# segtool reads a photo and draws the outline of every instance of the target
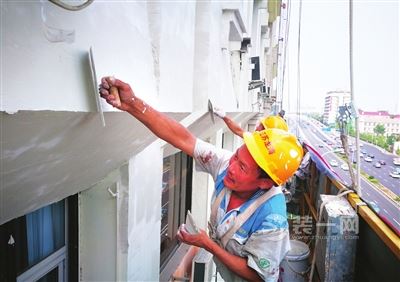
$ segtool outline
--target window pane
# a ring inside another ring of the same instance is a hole
[[[168,259],[174,252],[178,245],[176,237],[177,228],[185,219],[186,211],[190,208],[191,202],[191,190],[192,158],[181,152],[163,159],[163,175],[161,191],[162,192],[161,213],[161,222],[160,239],[161,243],[160,250],[160,261],[161,269]]]
[[[174,178],[173,167],[172,168],[173,162],[173,156],[164,158],[163,163],[163,168],[162,191],[161,214],[161,246],[165,245],[169,241],[168,234],[168,220],[170,193],[173,192],[174,187],[173,182]]]
[[[28,254],[28,261],[29,267],[39,262],[65,245],[65,232],[64,201],[60,201],[60,202],[47,206],[26,215],[27,236]]]
[[[44,276],[40,278],[37,282],[58,282],[58,267],[55,268]]]

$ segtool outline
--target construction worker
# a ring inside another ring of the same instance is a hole
[[[276,128],[281,130],[288,131],[288,126],[285,120],[279,115],[273,115],[262,118],[256,125],[255,131],[259,131],[263,130],[267,128]],[[236,122],[226,115],[226,112],[219,108],[214,106],[213,109],[213,114],[222,119],[230,130],[232,131],[232,133],[242,138],[244,131]],[[290,192],[285,187],[281,188],[285,196],[286,202],[288,202],[291,198]]]
[[[212,204],[209,228],[210,236],[203,229],[196,233],[189,233],[184,224],[177,230],[177,238],[184,243],[200,247],[212,253],[219,272],[225,281],[277,281],[279,273],[279,264],[286,254],[290,247],[285,200],[279,188],[274,186],[283,184],[297,170],[303,154],[301,146],[295,137],[287,132],[277,129],[272,129],[251,133],[244,133],[244,144],[234,153],[229,152],[218,148],[197,138],[189,131],[179,123],[154,109],[136,96],[129,85],[119,80],[107,77],[102,79],[99,91],[101,96],[110,104],[119,109],[127,112],[145,125],[157,136],[194,158],[197,168],[212,175],[216,184]],[[115,97],[115,87],[118,91],[119,97]]]
[[[262,119],[260,121],[256,126],[255,131],[259,131],[263,130],[267,128],[276,128],[281,129],[285,131],[288,131],[288,126],[284,119],[280,116],[276,115],[270,115],[272,116],[265,117]],[[230,130],[236,135],[242,138],[243,138],[243,136],[244,130],[235,122],[229,117],[227,116],[225,112],[217,107],[213,107],[213,113],[218,117],[222,119]]]

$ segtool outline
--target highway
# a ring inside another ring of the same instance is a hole
[[[360,158],[361,170],[379,180],[380,183],[390,190],[395,194],[399,196],[400,194],[400,178],[394,178],[390,176],[390,172],[395,170],[397,168],[393,163],[393,158],[397,156],[384,151],[378,147],[373,145],[366,142],[360,141],[363,145],[360,149],[361,152],[365,152],[364,154],[364,158]],[[307,126],[311,128],[312,133],[318,137],[320,142],[314,147],[318,147],[319,143],[323,144],[326,149],[325,151],[333,151],[335,144],[342,145],[339,139],[335,140],[332,134],[327,134],[322,131],[318,123],[316,124],[309,121],[309,125],[303,125],[300,127],[304,130]],[[378,168],[374,166],[375,163],[382,160],[385,161],[386,165],[382,165]],[[374,157],[371,162],[365,161],[365,157],[369,154],[372,154]],[[355,144],[354,138],[349,138],[349,141]],[[330,146],[322,140],[326,140],[332,145]],[[355,159],[355,152],[353,152],[354,156],[351,155],[350,158]]]
[[[341,166],[344,162],[337,154],[333,152],[333,148],[336,143],[340,143],[331,136],[324,133],[319,125],[308,120],[302,122],[298,128],[300,137],[315,148],[325,159],[328,162],[332,160],[337,160],[338,166],[332,168],[343,180],[346,185],[351,185],[351,180],[349,172],[342,169]],[[362,199],[370,205],[378,215],[392,226],[399,235],[400,233],[400,206],[390,199],[382,191],[375,187],[369,182],[361,178]],[[375,156],[371,164],[361,159],[361,170],[378,179],[384,186],[388,188],[398,196],[400,193],[400,179],[396,179],[389,176],[389,171],[394,169],[392,162],[392,155],[383,153],[375,146],[364,143],[362,149]],[[386,164],[380,168],[376,168],[372,165],[378,160],[385,160]],[[289,127],[293,130],[297,124],[297,120],[293,119],[289,119]]]

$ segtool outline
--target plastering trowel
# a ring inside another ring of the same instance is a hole
[[[94,60],[93,51],[92,47],[90,47],[89,54],[89,62],[91,71],[93,87],[96,101],[97,111],[99,113],[102,125],[105,127],[105,122],[103,110],[101,105],[100,98],[98,91],[99,82],[98,81],[96,72],[95,67]]]
[[[213,123],[214,124],[215,124],[214,113],[214,111],[212,103],[209,99],[208,101],[208,109],[211,119]]]

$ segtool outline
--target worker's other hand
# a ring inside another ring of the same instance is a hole
[[[213,113],[218,117],[222,119],[226,116],[225,110],[224,112],[223,110],[219,108],[214,106],[213,109]]]
[[[130,86],[130,85],[112,77],[103,77],[99,86],[99,90],[100,96],[106,100],[108,104],[121,110],[126,111],[129,109],[129,104],[133,102],[135,98],[135,95]],[[116,87],[119,95],[120,103],[119,103],[117,98],[111,93],[111,87]]]
[[[207,244],[207,242],[211,240],[203,229],[199,229],[199,233],[195,234],[191,234],[186,230],[185,225],[186,224],[183,224],[178,228],[177,235],[178,240],[189,245],[193,245],[198,247],[205,248]]]

